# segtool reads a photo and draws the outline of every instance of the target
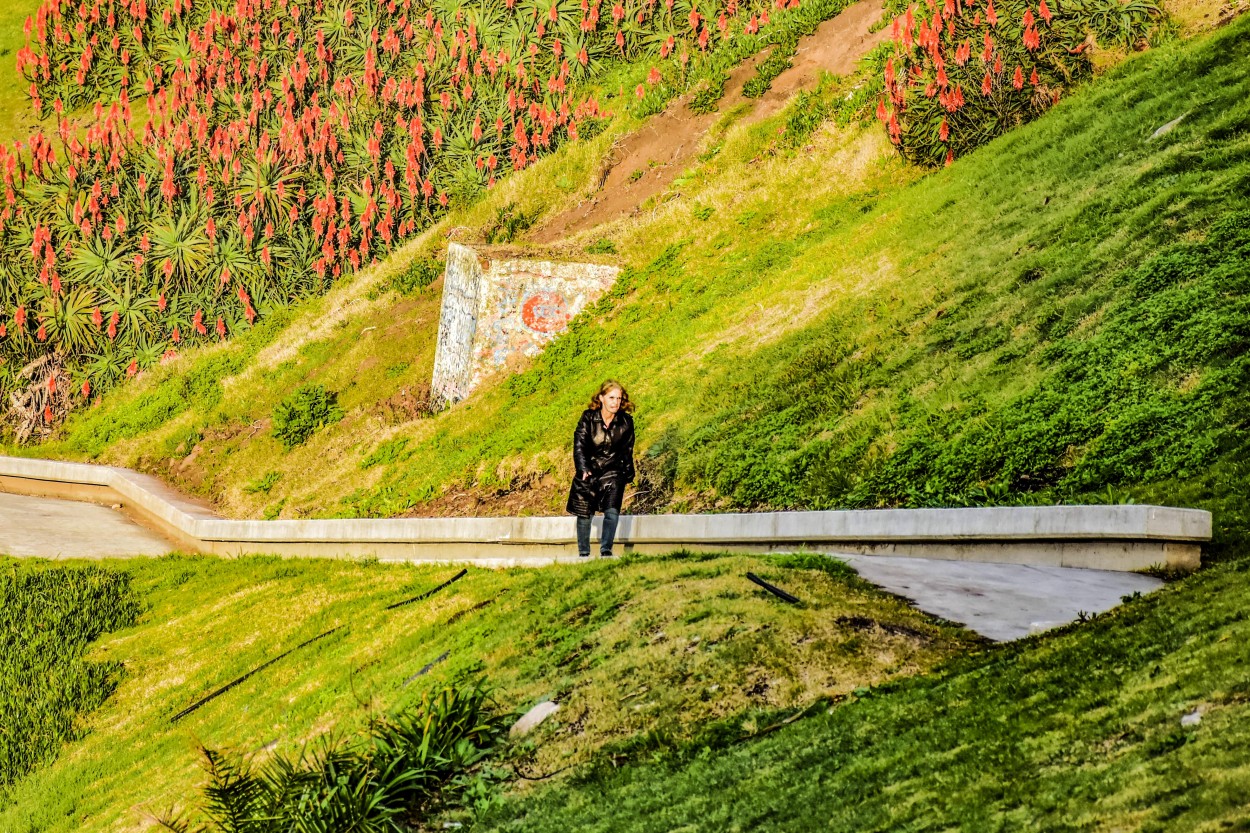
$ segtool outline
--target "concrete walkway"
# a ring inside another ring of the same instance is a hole
[[[0,555],[53,558],[108,558],[164,555],[174,548],[165,538],[140,526],[112,508],[87,503],[17,495],[0,492]]]
[[[994,641],[1012,640],[1076,620],[1081,612],[1098,613],[1116,606],[1126,594],[1151,592],[1162,584],[1159,580],[1134,573],[1062,567],[927,559],[910,557],[846,554],[833,555],[849,563],[863,578],[914,603],[921,610],[964,625]],[[135,523],[111,507],[60,499],[23,496],[0,492],[0,554],[50,558],[108,558],[164,555],[175,548],[167,539]]]
[[[1122,597],[1137,592],[1148,593],[1163,585],[1159,579],[1135,573],[1074,568],[933,560],[915,558],[845,554],[834,556],[849,563],[864,579],[908,600],[925,612],[965,625],[972,630],[995,641],[1014,640],[1077,620],[1081,613],[1100,613],[1121,603]]]

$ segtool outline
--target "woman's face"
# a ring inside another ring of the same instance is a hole
[[[618,388],[614,388],[602,395],[601,400],[603,410],[609,414],[614,414],[619,410],[622,399],[622,391]]]

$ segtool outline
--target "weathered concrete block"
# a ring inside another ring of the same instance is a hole
[[[451,243],[448,250],[437,348],[431,388],[434,400],[448,405],[466,397],[485,376],[523,357],[534,356],[566,329],[570,320],[602,295],[615,281],[620,269],[607,265],[511,259],[492,261],[466,245]]]

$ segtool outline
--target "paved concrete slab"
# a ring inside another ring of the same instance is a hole
[[[1075,621],[1081,612],[1097,614],[1120,604],[1123,596],[1137,592],[1148,593],[1163,585],[1160,580],[1136,573],[1063,567],[921,559],[912,557],[876,556],[837,554],[864,578],[888,591],[909,599],[921,610],[961,624],[995,641],[1009,641]]]
[[[113,508],[87,503],[17,495],[0,492],[0,554],[54,558],[103,558],[162,555],[172,551],[170,543],[163,537],[138,525]]]

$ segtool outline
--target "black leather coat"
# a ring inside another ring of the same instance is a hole
[[[631,415],[621,410],[614,416],[611,425],[605,425],[598,409],[588,409],[582,414],[574,434],[573,449],[575,473],[566,508],[569,513],[585,517],[610,508],[620,510],[626,485],[635,479],[635,471],[633,455],[634,439],[634,425]],[[591,473],[589,478],[582,478],[585,472]]]

